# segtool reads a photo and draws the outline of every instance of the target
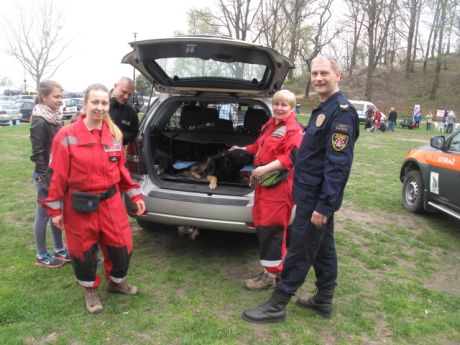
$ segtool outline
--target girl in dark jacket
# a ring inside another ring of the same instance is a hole
[[[37,96],[36,103],[31,115],[30,139],[32,144],[32,152],[31,159],[35,164],[33,176],[36,185],[37,191],[45,181],[45,177],[50,157],[51,144],[54,137],[57,132],[63,125],[60,108],[62,104],[63,89],[56,81],[48,80],[40,83]],[[62,236],[62,232],[50,223],[51,232],[54,246],[54,255],[48,252],[46,246],[46,230],[49,218],[45,209],[39,206],[37,206],[34,224],[34,232],[37,249],[36,266],[56,268],[61,266],[66,262],[70,261],[69,256],[64,246]]]

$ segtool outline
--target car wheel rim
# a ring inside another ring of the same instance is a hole
[[[407,185],[406,190],[406,199],[408,203],[408,204],[412,205],[416,202],[418,195],[418,186],[415,180],[411,180]]]

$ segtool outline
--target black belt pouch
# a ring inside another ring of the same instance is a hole
[[[98,210],[99,202],[99,195],[87,193],[76,190],[74,190],[71,195],[71,204],[73,209],[78,212],[85,213],[89,213],[94,212]]]

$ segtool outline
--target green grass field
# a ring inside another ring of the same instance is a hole
[[[336,215],[336,238],[339,261],[339,279],[335,297],[335,317],[330,321],[289,303],[287,322],[273,325],[255,325],[241,320],[241,311],[264,302],[271,291],[251,292],[242,288],[241,280],[258,271],[258,250],[255,236],[217,232],[204,232],[194,241],[178,237],[174,228],[163,227],[149,230],[140,229],[133,221],[134,250],[128,279],[142,290],[139,296],[126,296],[107,294],[104,283],[99,290],[106,310],[99,315],[90,315],[85,312],[83,289],[76,286],[71,265],[55,269],[38,268],[34,265],[35,247],[32,226],[35,204],[30,157],[29,124],[19,126],[0,128],[0,249],[0,344],[73,344],[265,344],[437,344],[448,345],[460,343],[460,224],[444,215],[437,214],[415,215],[402,209],[399,170],[405,154],[412,147],[427,143],[432,133],[399,129],[394,133],[370,133],[363,131],[356,147],[355,161],[342,208]],[[315,288],[313,271],[298,294],[308,294]]]

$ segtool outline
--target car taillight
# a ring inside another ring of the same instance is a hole
[[[126,166],[128,170],[131,174],[135,174],[142,175],[147,173],[145,166],[142,161],[140,155],[139,143],[137,141],[133,141],[128,144],[128,145],[126,153]]]
[[[63,112],[67,111],[66,110],[66,107],[63,107]]]
[[[5,115],[8,113],[4,110],[0,110],[0,115]]]

